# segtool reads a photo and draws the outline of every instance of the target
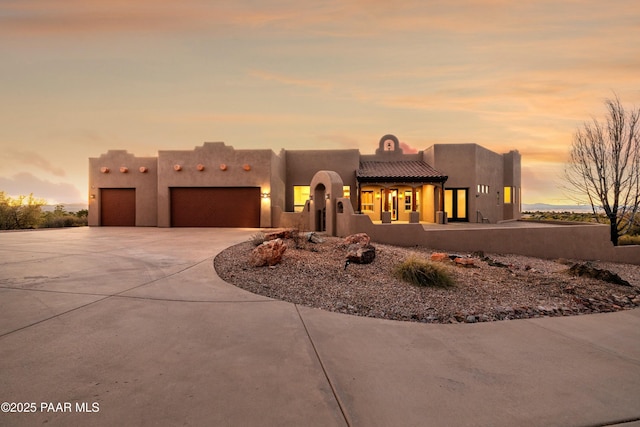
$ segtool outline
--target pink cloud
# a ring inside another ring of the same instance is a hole
[[[418,149],[411,146],[407,143],[402,141],[400,141],[400,147],[403,151],[404,154],[414,154],[418,153],[419,150]]]
[[[66,182],[53,182],[39,178],[32,174],[27,172],[21,172],[11,177],[0,177],[0,190],[8,194],[13,196],[34,194],[35,198],[43,198],[51,202],[73,203],[80,202],[86,199],[78,189],[77,187],[70,183]]]
[[[47,159],[33,151],[25,150],[19,150],[10,148],[5,151],[5,161],[8,163],[13,162],[29,166],[52,174],[59,177],[63,177],[67,174],[64,169],[53,164]]]

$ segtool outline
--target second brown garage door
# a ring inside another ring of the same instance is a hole
[[[247,227],[254,228],[260,226],[260,206],[261,200],[259,187],[211,187],[203,188],[199,187],[179,188],[170,188],[171,218],[171,226],[176,227]]]

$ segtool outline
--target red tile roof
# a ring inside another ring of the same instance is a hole
[[[357,179],[361,182],[396,182],[400,181],[411,182],[445,182],[448,177],[435,169],[423,161],[362,161],[357,172]]]

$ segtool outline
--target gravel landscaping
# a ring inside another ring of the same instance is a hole
[[[287,247],[280,263],[269,267],[252,267],[248,261],[256,245],[250,241],[228,248],[214,259],[215,272],[224,280],[253,293],[311,307],[347,314],[405,321],[436,323],[480,322],[550,316],[563,316],[623,310],[640,306],[640,265],[593,262],[585,265],[609,271],[618,275],[631,286],[615,284],[592,278],[571,276],[568,271],[578,260],[546,260],[522,256],[501,254],[456,254],[473,264],[462,266],[446,259],[438,264],[444,266],[453,278],[454,286],[447,288],[419,287],[402,281],[393,274],[395,267],[411,256],[430,260],[433,253],[442,252],[436,249],[418,247],[408,248],[372,243],[376,249],[375,260],[369,264],[345,263],[347,247],[343,239],[322,236],[322,242],[312,243],[304,239],[285,239]]]

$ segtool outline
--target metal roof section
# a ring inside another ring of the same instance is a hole
[[[445,182],[448,177],[435,169],[424,161],[361,161],[356,175],[358,181],[363,182]]]

